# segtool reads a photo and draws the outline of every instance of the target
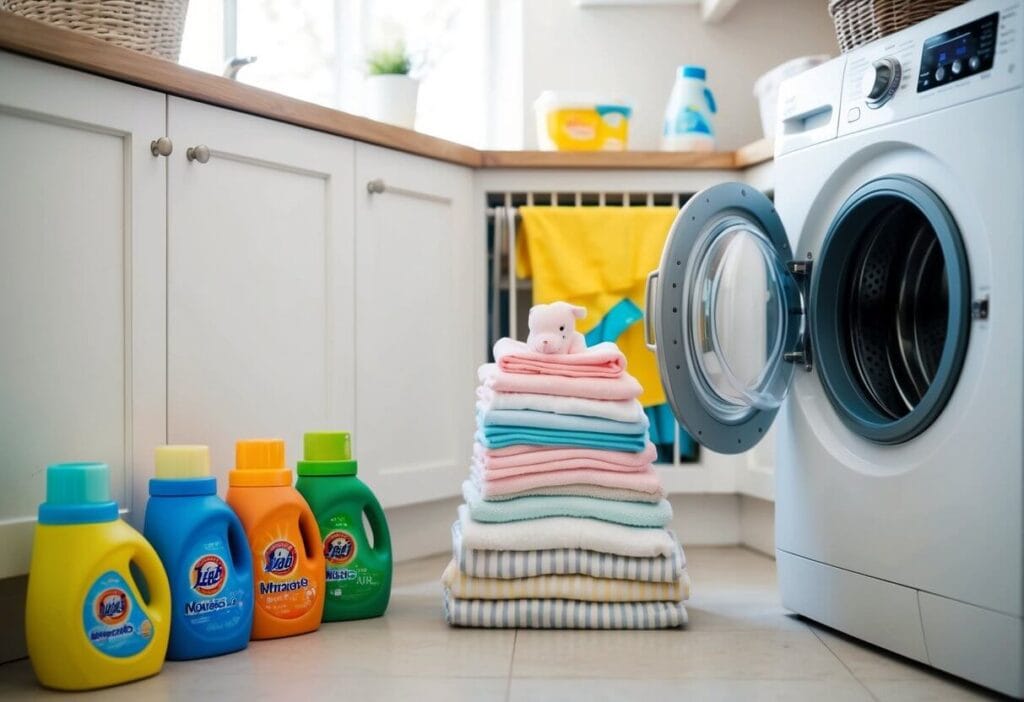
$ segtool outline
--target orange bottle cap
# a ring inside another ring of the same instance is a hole
[[[292,473],[285,465],[285,442],[280,439],[250,439],[236,442],[236,469],[229,471],[229,485],[236,487],[269,487],[290,486],[292,482]]]

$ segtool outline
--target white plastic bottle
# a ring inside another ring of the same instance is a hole
[[[666,110],[663,128],[662,149],[666,151],[711,151],[715,149],[715,142],[712,117],[717,111],[715,100],[705,81],[707,73],[703,67],[690,65],[679,66],[675,83]]]

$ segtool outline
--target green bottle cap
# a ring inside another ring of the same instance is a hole
[[[109,481],[109,469],[106,464],[95,462],[55,464],[48,467],[46,473],[46,502],[52,505],[71,505],[95,503],[106,503],[111,501]]]
[[[310,432],[303,435],[304,458],[296,464],[298,476],[354,476],[357,472],[357,462],[351,458],[351,438],[349,432]]]

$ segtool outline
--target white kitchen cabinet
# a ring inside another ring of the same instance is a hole
[[[483,282],[477,281],[480,229],[473,220],[473,183],[471,170],[361,143],[356,145],[356,446],[361,474],[388,507],[456,495],[468,469],[472,446],[475,369],[481,361],[479,335],[482,326],[476,318]]]
[[[144,487],[154,446],[165,441],[165,158],[152,156],[149,143],[165,134],[165,95],[0,52],[0,448],[0,578],[27,572],[37,505],[45,499],[45,466],[50,463],[89,460],[109,463],[113,496],[134,522],[140,520],[143,506],[131,497]]]
[[[301,458],[303,431],[353,427],[353,143],[346,139],[173,97],[168,98],[168,129],[176,146],[168,170],[168,435],[170,442],[210,444],[213,468],[224,491],[227,471],[234,465],[234,440],[250,437],[279,437],[286,440],[288,466]],[[187,148],[203,146],[208,150],[208,162],[187,159]]]

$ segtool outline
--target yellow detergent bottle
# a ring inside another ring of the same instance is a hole
[[[101,463],[69,463],[47,467],[47,499],[39,508],[29,575],[26,615],[27,648],[36,676],[45,687],[68,690],[84,690],[114,685],[157,674],[162,667],[168,643],[170,616],[170,593],[167,576],[157,554],[144,537],[119,518],[117,503],[110,499],[108,466]]]

